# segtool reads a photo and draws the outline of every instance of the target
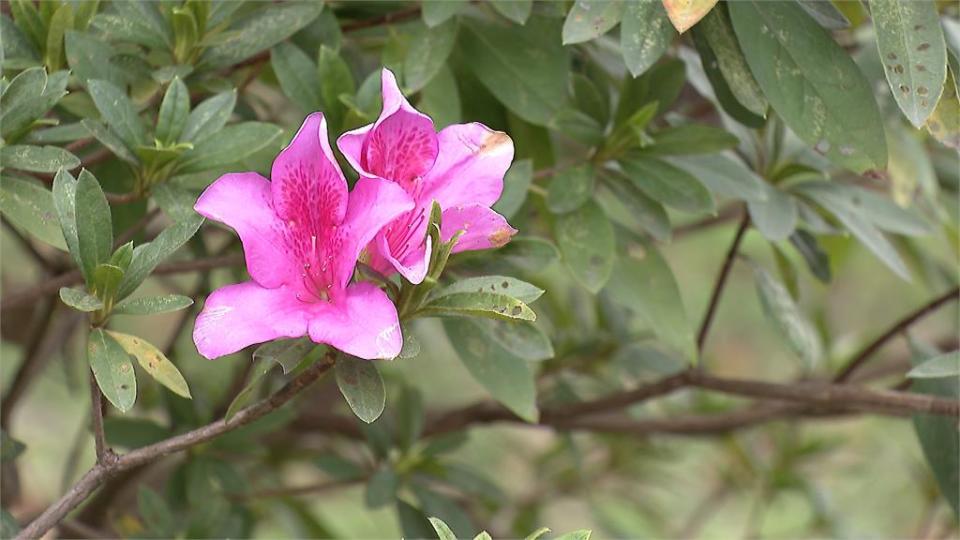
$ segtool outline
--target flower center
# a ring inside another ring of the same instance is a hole
[[[302,262],[300,275],[303,287],[301,292],[297,292],[297,298],[302,301],[311,303],[318,302],[328,302],[334,300],[341,290],[338,283],[338,267],[337,262],[341,245],[337,227],[332,227],[323,235],[311,234],[299,239],[299,258]]]

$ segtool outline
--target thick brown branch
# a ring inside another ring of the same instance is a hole
[[[942,306],[952,301],[956,301],[960,295],[960,287],[955,287],[942,295],[935,298],[915,311],[900,320],[856,354],[838,373],[834,379],[835,382],[842,382],[846,380],[866,361],[889,341],[926,316],[934,312]]]
[[[83,279],[79,270],[74,270],[55,277],[28,289],[6,295],[0,301],[0,310],[12,309],[33,301],[39,297],[54,294],[62,287],[82,283]],[[206,271],[243,264],[243,255],[238,253],[200,259],[159,264],[153,273],[157,275],[182,273],[196,271]]]
[[[715,282],[707,308],[698,332],[697,341],[697,350],[702,352],[723,290],[743,238],[750,224],[749,214],[744,212],[733,240],[728,250]]]
[[[107,479],[121,472],[210,440],[254,421],[279,408],[315,381],[333,365],[333,357],[328,355],[295,378],[270,397],[243,409],[228,420],[222,419],[191,431],[130,452],[105,463],[98,463],[92,468],[59,500],[47,509],[17,535],[16,539],[28,539],[39,538],[61,521]]]

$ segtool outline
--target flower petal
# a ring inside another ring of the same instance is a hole
[[[406,192],[395,183],[373,178],[360,178],[350,194],[348,207],[344,223],[352,239],[351,251],[352,260],[356,261],[362,249],[388,224],[401,215],[413,209],[414,201]]]
[[[212,359],[236,352],[250,345],[283,337],[294,338],[306,335],[310,310],[313,305],[299,301],[292,289],[285,287],[267,289],[250,281],[220,288],[208,296],[202,311],[197,317],[193,334],[194,342],[200,354],[207,358]]]
[[[346,290],[346,294],[340,302],[321,304],[309,324],[309,335],[314,342],[328,344],[351,355],[366,359],[387,359],[397,357],[402,346],[402,339],[397,312],[395,306],[383,291],[371,283],[363,282],[351,285]]]
[[[414,179],[426,174],[434,164],[438,153],[438,140],[432,120],[412,107],[399,90],[395,77],[391,71],[384,69],[382,73],[382,112],[375,123],[343,134],[338,140],[338,146],[353,168],[364,176],[373,176],[395,181],[409,188]]]
[[[235,230],[243,243],[248,272],[259,285],[270,288],[297,281],[298,270],[290,261],[284,250],[284,226],[274,212],[270,182],[255,172],[225,174],[209,186],[198,199],[194,207],[198,213],[210,219],[222,222]]]
[[[422,245],[413,246],[402,256],[402,260],[396,259],[390,251],[386,234],[380,234],[370,246],[371,252],[371,267],[385,275],[391,275],[394,271],[398,272],[411,283],[415,285],[421,283],[426,276],[432,251],[432,241],[430,237],[426,236]]]
[[[444,208],[467,204],[479,204],[491,207],[499,198],[503,189],[503,178],[513,159],[514,149],[512,140],[505,133],[492,130],[480,123],[450,125],[439,133],[439,154],[433,167],[424,178],[425,187],[423,198],[427,200],[436,200]]]
[[[444,242],[449,241],[457,231],[464,230],[452,252],[454,253],[471,250],[480,250],[500,247],[506,244],[517,231],[508,224],[505,218],[484,205],[469,205],[445,209],[442,216],[441,238]]]
[[[294,222],[298,229],[318,231],[327,226],[340,225],[346,212],[348,197],[346,180],[333,155],[327,136],[326,122],[321,112],[308,115],[291,142],[274,160],[271,171],[272,190],[274,206],[279,217],[286,222]]]

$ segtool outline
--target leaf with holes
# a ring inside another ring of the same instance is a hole
[[[620,22],[624,9],[623,0],[576,0],[566,17],[562,31],[562,44],[567,45],[574,44],[592,40],[606,33]]]
[[[420,313],[426,316],[469,316],[484,317],[505,320],[521,320],[532,321],[536,319],[536,314],[523,302],[506,294],[487,292],[463,292],[446,294],[433,299],[420,309]]]
[[[139,337],[114,331],[107,331],[128,354],[136,358],[141,367],[157,381],[178,395],[190,399],[191,395],[187,383],[177,367],[158,349],[150,343]]]
[[[469,278],[458,281],[435,292],[432,298],[436,299],[453,294],[476,293],[486,292],[506,295],[528,304],[534,302],[543,294],[544,290],[529,283],[515,278],[495,275]]]
[[[620,34],[622,55],[629,71],[635,77],[647,71],[667,50],[675,37],[676,33],[661,3],[649,0],[627,0],[625,5],[621,23]]]
[[[104,396],[118,409],[122,412],[128,411],[133,405],[136,399],[137,389],[135,372],[129,356],[122,346],[107,332],[99,328],[94,328],[89,335],[87,357],[97,383]]]

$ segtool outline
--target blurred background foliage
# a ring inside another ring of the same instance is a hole
[[[90,425],[86,321],[139,309],[151,316],[110,318],[110,329],[152,343],[180,376],[138,373],[133,396],[111,395],[105,421],[107,442],[118,450],[137,448],[204,424],[281,386],[293,368],[267,347],[211,362],[200,358],[189,336],[196,310],[210,289],[245,279],[235,235],[212,224],[201,226],[191,208],[200,191],[225,171],[254,170],[264,174],[309,111],[324,110],[333,137],[378,117],[380,66],[393,70],[412,103],[442,126],[477,121],[510,134],[517,150],[497,207],[521,233],[498,252],[455,255],[444,280],[486,275],[516,276],[547,291],[534,305],[537,323],[418,319],[404,329],[420,353],[376,365],[387,395],[383,415],[369,426],[355,419],[330,376],[294,403],[216,440],[118,476],[61,525],[62,537],[414,537],[434,534],[424,517],[437,515],[459,536],[523,537],[546,524],[555,531],[591,529],[595,537],[945,537],[957,535],[956,421],[865,416],[784,418],[711,433],[670,429],[617,434],[491,422],[430,437],[443,413],[493,399],[531,423],[542,408],[593,399],[680,372],[695,362],[714,375],[783,382],[829,378],[874,337],[957,282],[960,24],[955,2],[665,1],[207,2],[3,1],[0,135],[2,235],[3,521],[5,538],[62,494],[94,460]],[[957,348],[957,311],[952,303],[884,349],[852,379],[884,388],[902,381],[911,364]],[[620,411],[627,420],[671,419],[741,410],[750,400],[689,389]],[[89,261],[68,244],[94,242],[61,234],[63,188],[76,185],[75,213],[100,216],[86,227],[118,246]],[[742,237],[705,345],[697,336],[732,239]],[[912,390],[931,393],[958,398],[950,379],[926,379]],[[136,290],[137,307],[119,307]]]

